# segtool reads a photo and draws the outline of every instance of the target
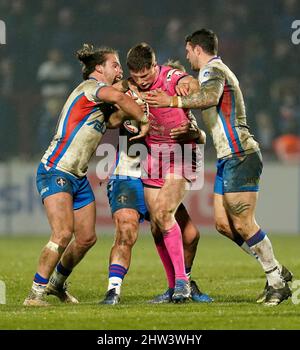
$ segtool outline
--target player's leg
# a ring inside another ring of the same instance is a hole
[[[271,242],[265,233],[260,228],[255,219],[255,212],[259,189],[258,185],[262,169],[262,161],[260,152],[256,152],[248,155],[234,157],[226,161],[224,168],[223,178],[224,182],[224,206],[232,221],[235,230],[239,233],[249,246],[252,252],[256,254],[261,265],[266,274],[268,284],[265,305],[276,305],[290,296],[291,292],[287,283],[283,278],[281,274],[281,267],[275,258]]]
[[[57,296],[62,302],[71,303],[78,303],[78,300],[67,291],[65,282],[74,268],[82,259],[90,248],[96,243],[97,239],[95,231],[95,221],[96,215],[95,200],[87,205],[74,211],[74,238],[68,246],[65,251],[55,269],[50,279],[47,289],[47,294],[52,294]]]
[[[132,249],[137,239],[138,235],[139,221],[140,215],[137,210],[133,209],[123,208],[114,212],[113,217],[116,229],[115,230],[115,238],[112,249],[111,249],[109,265],[109,277],[107,293],[102,303],[105,304],[109,304],[113,305],[119,303],[120,300],[121,288],[123,280],[130,266]]]
[[[267,235],[258,225],[255,219],[255,211],[257,199],[257,192],[241,192],[239,193],[225,193],[224,196],[226,206],[235,228],[247,243],[253,253],[257,255],[259,259],[258,260],[266,274],[268,285],[268,290],[266,296],[265,304],[270,306],[279,304],[279,303],[287,298],[292,294],[287,283],[283,278],[281,274],[281,266],[276,259],[273,250],[272,244]]]
[[[162,294],[158,295],[151,300],[150,303],[167,303],[172,301],[172,297],[174,292],[175,282],[175,273],[172,261],[169,254],[164,242],[163,235],[160,229],[151,217],[151,212],[154,212],[156,206],[157,200],[158,195],[161,189],[157,187],[144,187],[145,195],[145,200],[150,214],[151,224],[151,231],[157,251],[164,267],[165,272],[168,283],[168,288],[166,292]]]
[[[116,227],[114,244],[111,250],[109,265],[108,287],[106,295],[101,303],[113,305],[120,301],[121,287],[124,278],[129,268],[131,260],[131,251],[137,239],[138,235],[139,222],[143,221],[146,214],[147,210],[144,200],[144,196],[143,185],[140,179],[131,177],[124,179],[118,177],[115,179],[111,179],[107,186],[109,202],[111,209],[114,222]]]
[[[71,240],[74,226],[73,207],[73,201],[72,196],[68,193],[62,192],[51,195],[44,199],[44,204],[50,226],[52,232],[49,241],[43,249],[40,256],[37,271],[35,275],[31,291],[27,299],[26,298],[23,305],[33,306],[45,305],[49,304],[42,299],[45,294],[45,289],[51,275],[63,252]]]
[[[87,178],[85,177],[78,179],[71,177],[73,192],[74,234],[74,239],[66,249],[55,269],[46,290],[47,294],[52,294],[58,297],[62,302],[71,303],[78,303],[77,299],[67,292],[65,281],[71,273],[74,267],[79,263],[86,253],[96,242],[95,225],[96,216],[95,211],[95,198],[91,187]]]
[[[237,244],[242,249],[251,256],[258,260],[259,258],[255,251],[251,250],[249,246],[242,236],[238,232],[234,227],[233,222],[224,205],[224,200],[223,187],[222,183],[223,179],[219,172],[216,178],[214,198],[214,205],[215,223],[217,231],[223,235],[227,237]],[[287,282],[291,281],[293,277],[292,273],[284,266],[279,264],[279,268],[284,279]],[[267,282],[264,290],[258,297],[256,302],[261,303],[265,301],[268,284]]]
[[[190,281],[191,289],[191,297],[193,301],[200,302],[211,302],[214,300],[206,294],[201,292],[195,281],[191,279],[191,272],[193,264],[197,249],[197,247],[200,237],[200,233],[199,231],[192,221],[184,205],[181,203],[176,212],[175,217],[181,229],[182,233],[184,252],[185,270],[188,277]]]
[[[165,180],[163,187],[159,191],[155,201],[150,196],[155,189],[151,188],[145,188],[145,197],[151,217],[151,219],[163,234],[163,241],[169,256],[172,262],[175,273],[175,290],[173,296],[173,301],[184,301],[189,297],[190,291],[188,280],[185,272],[182,236],[180,228],[175,218],[175,213],[185,194],[185,190],[186,180],[183,178],[176,178],[172,175],[169,175]]]
[[[176,211],[175,218],[179,225],[182,233],[184,252],[184,257],[186,274],[190,278],[191,274],[191,270],[196,253],[198,244],[200,237],[200,233],[196,226],[193,223],[184,205],[181,203]]]
[[[215,179],[214,190],[214,217],[216,230],[220,233],[234,242],[242,249],[247,253],[256,258],[253,254],[248,246],[240,234],[235,230],[230,217],[227,213],[226,209],[224,206],[224,176],[229,176],[232,174],[226,175],[226,166],[228,162],[227,160],[218,160],[217,165],[217,171]]]
[[[216,230],[223,235],[231,240],[239,246],[243,251],[257,259],[259,258],[255,253],[251,251],[249,247],[243,238],[235,229],[231,218],[228,214],[224,205],[224,196],[215,192],[214,197],[214,215]]]

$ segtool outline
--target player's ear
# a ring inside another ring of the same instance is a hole
[[[95,69],[98,73],[103,74],[103,66],[99,64],[95,66]]]
[[[196,45],[194,49],[195,53],[198,55],[202,54],[203,52],[203,50],[201,46],[197,45]]]

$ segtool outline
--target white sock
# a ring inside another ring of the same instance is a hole
[[[123,280],[121,278],[117,277],[110,277],[109,280],[108,286],[108,290],[115,288],[116,290],[116,292],[119,296],[121,292],[121,287]]]
[[[34,282],[33,282],[32,286],[32,290],[35,295],[40,298],[42,297],[45,291],[45,289],[47,285],[45,284],[41,284]]]
[[[284,287],[284,282],[282,278],[279,264],[277,260],[275,259],[271,242],[266,235],[263,239],[256,244],[250,247],[251,251],[258,256],[258,260],[260,263],[263,269],[266,273],[267,280],[269,285],[277,289]]]
[[[245,242],[239,247],[243,250],[248,254],[252,256],[256,259],[259,260],[259,258],[257,254],[251,250],[247,243]]]

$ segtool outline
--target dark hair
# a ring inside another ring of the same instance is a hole
[[[128,69],[131,71],[136,72],[140,71],[144,69],[150,69],[153,64],[155,63],[156,59],[154,51],[151,46],[146,43],[143,42],[133,47],[128,51],[127,56],[127,61],[126,61]]]
[[[185,42],[190,44],[193,48],[197,45],[201,46],[201,47],[205,52],[209,54],[216,55],[218,51],[218,39],[215,33],[211,30],[205,29],[204,28],[194,32],[193,34],[189,35],[185,38]]]
[[[111,48],[107,47],[94,48],[93,44],[88,44],[84,43],[82,48],[77,51],[76,54],[77,57],[82,64],[83,65],[82,70],[83,78],[84,80],[88,79],[89,75],[95,70],[95,66],[98,65],[102,65],[106,62],[108,53],[109,54],[114,54],[118,55],[117,51]]]

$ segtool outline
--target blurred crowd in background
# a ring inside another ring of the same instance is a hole
[[[193,75],[185,57],[185,35],[203,27],[214,29],[219,38],[219,53],[224,61],[237,75],[245,98],[249,126],[262,147],[264,159],[290,161],[300,160],[300,74],[299,63],[300,45],[294,45],[291,40],[293,30],[291,26],[293,21],[300,18],[300,2],[296,0],[257,0],[247,1],[229,0],[225,1],[219,0],[158,1],[112,0],[0,0],[0,19],[6,22],[7,45],[0,45],[0,143],[1,147],[0,160],[15,158],[27,160],[40,158],[53,136],[58,116],[68,94],[81,80],[80,65],[73,53],[85,42],[92,42],[97,46],[104,45],[118,49],[125,74],[127,75],[125,60],[128,49],[141,41],[146,41],[156,50],[158,63],[163,63],[170,58],[180,60]],[[211,142],[206,146],[206,158],[214,159],[215,155]],[[201,127],[201,118],[197,118]]]

